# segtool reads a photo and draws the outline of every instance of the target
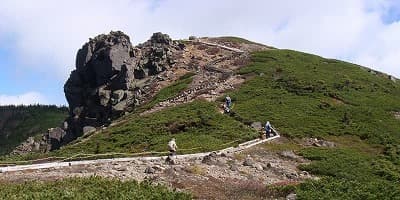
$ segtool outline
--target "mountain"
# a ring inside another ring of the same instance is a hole
[[[49,157],[65,159],[89,159],[120,156],[145,155],[166,155],[166,143],[174,137],[179,145],[178,154],[206,152],[233,146],[258,137],[262,129],[261,125],[268,121],[281,133],[281,138],[238,153],[219,155],[211,154],[201,159],[188,159],[172,166],[160,161],[154,162],[137,161],[126,163],[101,164],[79,168],[56,169],[48,176],[45,171],[28,176],[34,179],[45,180],[65,177],[65,171],[82,176],[98,175],[123,179],[149,180],[193,193],[194,198],[245,199],[287,198],[310,199],[395,199],[399,197],[400,164],[400,81],[392,76],[350,63],[291,50],[278,49],[236,37],[200,38],[173,41],[165,34],[155,33],[149,41],[136,47],[130,46],[129,37],[119,31],[106,35],[101,35],[90,41],[78,51],[77,67],[66,84],[65,89],[70,108],[67,120],[69,125],[64,134],[73,133],[73,137],[57,149],[45,154],[38,153],[20,157],[7,157],[7,161]],[[230,113],[223,113],[224,99],[228,94],[234,102]],[[14,174],[14,176],[4,176],[9,182],[27,174]]]

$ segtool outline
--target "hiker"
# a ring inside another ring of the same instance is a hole
[[[231,96],[226,96],[225,101],[226,105],[230,110],[232,102],[232,101],[230,97]]]
[[[268,120],[265,125],[265,133],[267,138],[269,138],[270,137],[272,132],[272,128],[270,123]]]
[[[170,154],[170,156],[172,156],[176,155],[176,151],[178,147],[177,146],[175,140],[175,138],[172,138],[170,142],[169,140],[168,146]]]
[[[230,113],[230,109],[225,103],[223,106],[224,113]]]

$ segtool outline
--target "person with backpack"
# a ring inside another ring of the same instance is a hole
[[[229,108],[230,109],[232,105],[232,101],[230,97],[231,96],[226,96],[225,101],[225,103],[228,109]]]
[[[269,121],[267,121],[265,125],[265,130],[266,138],[269,138],[271,135],[272,131],[272,127]]]
[[[168,147],[170,154],[170,156],[175,156],[176,154],[177,148],[178,148],[176,144],[175,138],[173,138],[169,141],[168,146]]]

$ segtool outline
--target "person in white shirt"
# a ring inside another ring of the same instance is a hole
[[[176,144],[175,138],[173,138],[169,141],[168,146],[170,154],[171,155],[173,156],[176,155],[177,148],[178,148]]]

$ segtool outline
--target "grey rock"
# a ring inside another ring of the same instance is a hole
[[[118,171],[127,171],[128,170],[127,167],[123,166],[119,166],[121,167],[114,168]]]
[[[302,176],[306,176],[306,177],[310,176],[309,172],[305,171],[303,171],[298,175]]]
[[[161,171],[165,170],[165,168],[161,166],[157,165],[153,166],[152,168],[157,171]]]
[[[48,145],[49,143],[49,149],[47,150],[52,150],[57,149],[61,146],[63,142],[63,138],[65,137],[66,133],[64,130],[58,127],[57,128],[53,128],[48,130],[48,132],[46,136],[46,141]]]
[[[314,138],[309,138],[305,140],[306,145],[307,145],[319,147],[326,147],[331,148],[336,147],[336,144],[334,142],[326,141],[322,139]]]
[[[263,170],[263,166],[260,164],[259,163],[255,163],[253,166],[254,168],[260,171],[262,171]]]
[[[290,194],[286,196],[286,200],[296,200],[297,199],[297,195],[294,193],[290,193]]]
[[[239,166],[236,164],[232,164],[229,169],[233,171],[238,171],[239,170]]]
[[[268,168],[272,168],[272,164],[271,163],[267,163],[265,167]]]
[[[114,102],[119,102],[126,98],[126,96],[124,95],[126,95],[124,90],[116,90],[112,92],[112,96],[111,97]]]
[[[203,157],[205,158],[202,159],[202,163],[209,165],[217,165],[218,163],[217,155],[215,153],[211,153],[208,155]]]
[[[286,173],[285,176],[289,179],[296,179],[298,176],[298,174],[294,173]]]
[[[83,127],[88,126],[99,127],[103,125],[108,125],[112,119],[122,116],[124,113],[132,111],[133,107],[141,102],[145,102],[152,95],[147,95],[148,90],[141,90],[147,87],[149,83],[142,81],[140,88],[137,88],[138,79],[144,79],[150,76],[156,76],[161,72],[171,67],[175,63],[174,54],[179,49],[178,44],[171,39],[168,35],[160,33],[154,33],[148,41],[135,47],[132,46],[129,36],[120,31],[112,32],[109,34],[103,34],[89,40],[78,52],[76,58],[76,69],[72,71],[69,78],[64,85],[64,92],[69,105],[70,115],[67,121],[69,127],[65,130],[68,136],[64,141],[72,141],[83,134]]]
[[[246,166],[251,166],[251,167],[256,163],[253,161],[254,160],[249,157],[248,157],[244,160],[243,165]]]
[[[83,128],[83,134],[88,134],[96,131],[96,128],[92,126],[86,126],[84,127]]]
[[[149,166],[145,169],[145,173],[150,174],[154,174],[155,173],[155,169],[153,167]]]
[[[169,155],[166,159],[166,161],[165,162],[170,165],[174,165],[177,164],[175,159],[174,156]]]
[[[291,151],[282,151],[280,154],[281,156],[289,159],[296,160],[300,158],[300,156],[296,155],[293,151],[289,150]]]
[[[394,112],[394,115],[396,119],[400,120],[400,112]]]
[[[327,147],[331,148],[336,146],[337,145],[333,142],[328,141],[320,140],[318,144],[323,147]]]
[[[256,130],[259,130],[257,131],[264,129],[262,127],[262,123],[260,122],[253,122],[251,125],[252,128]]]

